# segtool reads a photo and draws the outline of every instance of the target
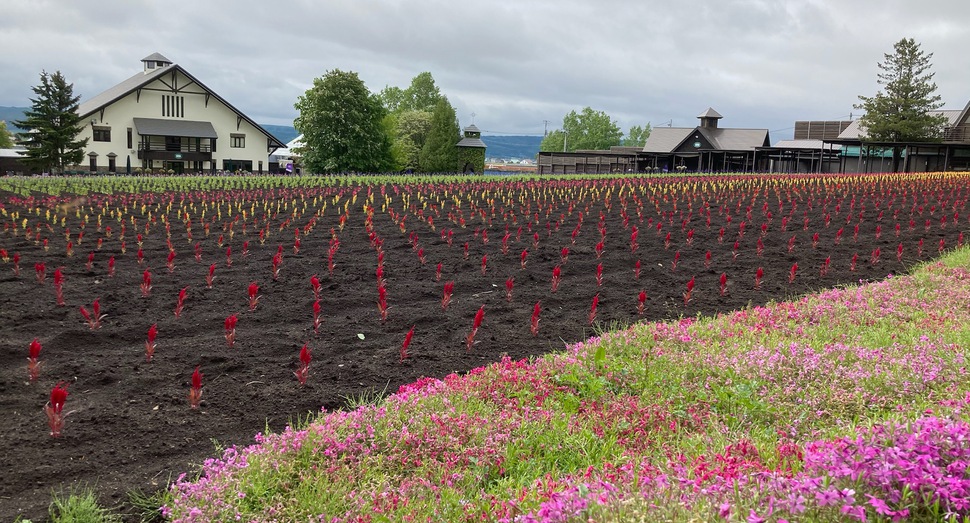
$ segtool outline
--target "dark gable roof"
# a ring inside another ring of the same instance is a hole
[[[285,146],[282,142],[227,101],[177,64],[173,64],[147,73],[140,72],[79,105],[78,112],[81,117],[82,121],[102,108],[126,96],[137,89],[144,86],[165,74],[174,71],[180,72],[225,105],[271,140],[271,147],[281,148]]]
[[[696,118],[719,118],[717,119],[724,118],[718,112],[713,109],[714,108],[710,107]]]
[[[149,61],[153,61],[157,62],[159,61],[168,63],[172,63],[172,61],[157,52],[156,52],[140,60],[143,62]]]
[[[768,131],[767,129],[700,128],[677,128],[659,127],[652,130],[643,149],[643,153],[670,153],[679,149],[695,134],[699,134],[717,150],[730,151],[750,151],[756,148],[770,145]]]
[[[144,118],[137,117],[133,119],[133,123],[139,135],[162,136],[182,136],[187,137],[216,139],[218,136],[211,122],[201,121],[192,121],[176,119],[166,119]]]

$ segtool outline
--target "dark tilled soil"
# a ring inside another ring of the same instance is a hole
[[[602,200],[580,200],[571,213],[562,201],[532,227],[525,225],[535,214],[499,210],[489,224],[464,208],[465,229],[450,222],[441,210],[434,232],[409,209],[406,234],[379,204],[373,220],[374,232],[383,240],[389,309],[386,323],[377,314],[376,257],[358,201],[341,232],[333,202],[302,241],[300,254],[293,254],[294,226],[305,227],[318,206],[291,205],[287,196],[278,214],[266,216],[257,208],[261,228],[267,223],[270,237],[261,245],[249,215],[245,234],[239,219],[232,239],[224,226],[240,209],[206,214],[212,230],[206,238],[198,209],[193,211],[192,236],[203,246],[202,262],[196,262],[177,208],[155,210],[148,234],[140,205],[128,205],[125,212],[127,253],[120,253],[119,222],[106,216],[103,224],[114,228],[112,239],[97,230],[93,215],[78,243],[80,218],[68,212],[74,256],[66,257],[64,231],[59,222],[39,236],[49,240],[47,251],[4,216],[0,248],[21,254],[19,277],[11,260],[0,267],[0,519],[44,519],[52,492],[79,482],[95,486],[104,504],[132,511],[127,500],[131,490],[151,494],[226,446],[249,444],[257,432],[280,429],[323,409],[341,409],[350,398],[391,393],[420,377],[461,373],[506,356],[516,359],[542,354],[594,335],[598,328],[727,311],[833,286],[900,273],[917,261],[917,240],[924,239],[924,260],[935,254],[940,238],[956,246],[959,227],[940,228],[938,211],[928,232],[923,223],[931,214],[913,216],[919,226],[909,229],[910,206],[900,213],[901,235],[896,237],[891,211],[878,223],[871,203],[857,240],[852,238],[858,208],[847,226],[848,195],[840,212],[800,203],[783,233],[779,218],[790,213],[790,205],[777,212],[763,238],[759,226],[766,221],[759,198],[743,238],[737,234],[746,212],[733,201],[711,201],[710,228],[698,200],[689,225],[681,228],[687,212],[661,200],[662,232],[656,232],[657,211],[651,202],[639,220],[631,202],[628,227],[624,227],[618,198],[614,194],[609,211]],[[51,439],[43,409],[54,383],[67,382],[69,415],[61,437]],[[324,320],[318,334],[313,332],[310,276],[319,274]],[[198,365],[205,378],[202,408],[190,410],[187,398],[192,370]],[[27,347],[35,337],[42,343],[40,380],[27,382]],[[300,388],[293,374],[304,342],[314,351],[309,380]],[[89,330],[79,313],[97,297],[106,316],[100,330]],[[475,312],[484,304],[485,319],[471,352],[464,346]],[[227,349],[222,322],[231,313],[239,314],[236,347]],[[158,326],[157,350],[151,363],[144,356],[145,333],[152,323]],[[62,266],[66,306],[56,306],[51,272]],[[9,194],[2,199],[9,214],[19,210],[33,230],[45,218],[9,202]],[[333,227],[340,241],[334,274],[329,276],[326,257]],[[174,273],[165,268],[168,245],[162,215],[171,223],[171,241],[176,254]],[[409,358],[401,364],[398,350],[410,326],[415,326]],[[445,312],[440,305],[444,281],[455,281],[454,300]],[[142,297],[138,287],[145,267],[154,275],[151,297]],[[542,301],[539,336],[530,335],[530,318],[535,302]],[[261,297],[255,311],[248,311],[247,286],[258,281]],[[607,235],[602,259],[595,254],[601,211]],[[282,244],[283,260],[278,280],[271,279],[271,259]],[[550,277],[556,264],[562,264],[562,282],[557,293],[551,293]],[[178,290],[189,287],[182,317],[173,315]],[[136,231],[143,233],[145,265],[136,262]],[[422,265],[408,235],[415,231],[428,262]],[[649,297],[644,315],[637,315],[637,294],[643,289]],[[639,226],[639,248],[631,253],[629,226]],[[588,323],[593,296],[600,296],[595,328]],[[691,301],[685,306],[683,295],[692,276],[697,281]],[[205,276],[211,263],[217,264],[213,288],[206,288]],[[36,282],[35,263],[47,265],[47,281]],[[514,276],[513,301],[505,301],[505,281]],[[765,269],[760,290],[752,286],[758,266]],[[108,257],[116,256],[116,276],[107,277]],[[581,209],[585,217],[574,244],[571,239]],[[827,256],[832,260],[828,276],[820,278],[819,270]],[[727,273],[728,294],[719,294],[719,276]],[[241,208],[263,204],[259,196],[249,195]],[[506,224],[510,234],[508,255],[501,253]],[[442,228],[454,230],[451,247],[440,235]],[[896,261],[895,250],[900,241],[906,246],[902,262]],[[789,268],[798,262],[796,282],[788,284]],[[598,263],[603,265],[602,287],[594,280]],[[840,246],[833,242],[838,227],[846,228]],[[880,263],[870,265],[871,252],[880,247]],[[522,249],[529,250],[526,269],[519,266]],[[232,247],[232,266],[226,266],[225,246]],[[92,271],[84,267],[92,250],[96,254]],[[765,245],[763,257],[755,253],[759,236]],[[794,234],[797,247],[789,254],[786,243]],[[435,265],[444,264],[441,281],[435,279]],[[723,204],[729,204],[733,222],[727,223]],[[737,259],[731,255],[735,239],[741,243]],[[849,271],[852,254],[858,254],[856,271]],[[633,277],[637,259],[643,266],[638,280]],[[569,247],[568,261],[560,262],[562,247]],[[727,229],[723,243],[716,241],[720,227]],[[818,248],[810,246],[815,232],[821,234]],[[686,243],[687,229],[695,230],[692,245]],[[665,233],[672,232],[672,245],[664,248]],[[676,271],[670,267],[677,251],[681,255]],[[243,241],[249,241],[249,256],[241,255]],[[533,247],[532,231],[539,232],[539,247]],[[878,224],[885,230],[879,240],[873,232]],[[710,268],[704,264],[706,250],[712,253]],[[485,275],[481,271],[482,255],[488,255]],[[487,244],[476,231],[487,228]]]

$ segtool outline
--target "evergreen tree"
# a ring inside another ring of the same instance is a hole
[[[13,147],[13,139],[12,135],[7,128],[6,121],[0,120],[0,149],[6,148],[8,149]]]
[[[378,97],[371,93],[356,73],[343,71],[335,69],[314,80],[314,85],[301,96],[295,105],[300,114],[294,122],[295,127],[303,134],[303,146],[295,151],[302,156],[303,163],[310,172],[329,173],[354,171],[361,172],[383,172],[392,169],[391,143],[383,122],[386,113]]]
[[[24,113],[24,120],[13,122],[16,126],[27,131],[19,136],[23,144],[27,149],[22,162],[36,170],[56,172],[63,172],[65,166],[81,163],[88,140],[76,140],[78,134],[82,131],[81,118],[77,112],[79,97],[73,95],[73,84],[69,84],[59,70],[52,75],[44,71],[40,74],[41,83],[31,88],[38,97],[31,99],[32,107]]]
[[[580,113],[572,111],[563,118],[562,130],[555,131],[547,135],[539,146],[541,151],[604,150],[621,143],[622,132],[615,121],[602,111],[596,111],[586,106]]]
[[[420,155],[420,169],[425,172],[455,172],[459,169],[456,143],[460,140],[460,131],[455,109],[451,105],[446,97],[442,96],[435,106],[431,121],[431,126]]]
[[[866,139],[873,141],[900,142],[916,142],[937,141],[941,139],[943,130],[948,122],[944,115],[928,113],[942,108],[941,97],[934,94],[937,86],[932,80],[935,73],[930,72],[932,53],[924,53],[913,39],[903,39],[894,45],[894,54],[884,54],[884,61],[878,64],[880,71],[877,82],[885,88],[872,97],[858,96],[862,102],[854,107],[867,111],[860,119],[860,126],[866,134]]]

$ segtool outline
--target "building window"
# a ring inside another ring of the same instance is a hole
[[[132,128],[127,128],[127,148],[131,150],[133,143],[133,137]]]
[[[111,142],[110,128],[99,128],[97,127],[93,129],[93,141],[98,142]]]
[[[162,116],[173,117],[184,117],[184,96],[166,95],[162,95]]]
[[[230,134],[230,148],[245,148],[245,134]]]

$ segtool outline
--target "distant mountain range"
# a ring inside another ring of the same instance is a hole
[[[517,135],[486,135],[481,137],[487,147],[486,154],[487,158],[504,159],[534,159],[539,151],[542,136]],[[0,106],[0,120],[6,121],[8,130],[15,132],[22,131],[13,125],[13,121],[22,120],[27,107],[10,107]],[[293,126],[261,124],[261,126],[285,144],[296,138],[300,134]]]
[[[519,135],[485,135],[480,138],[486,145],[486,155],[488,158],[505,159],[535,159],[539,151],[543,136]]]
[[[20,132],[22,130],[13,125],[13,121],[22,120],[24,116],[24,112],[29,108],[23,107],[10,107],[0,106],[0,119],[6,122],[7,129],[12,132]]]

